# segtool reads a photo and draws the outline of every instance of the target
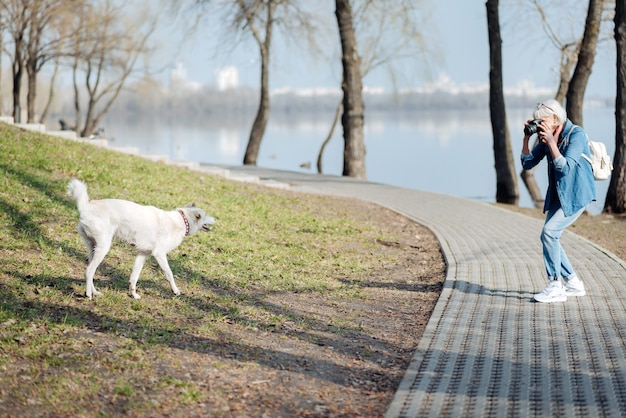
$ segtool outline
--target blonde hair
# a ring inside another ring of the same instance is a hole
[[[533,119],[539,119],[552,116],[556,116],[557,121],[558,125],[564,124],[567,118],[567,114],[565,110],[559,102],[553,99],[549,99],[544,103],[538,103],[536,108],[533,114]]]

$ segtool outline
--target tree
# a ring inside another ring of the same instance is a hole
[[[317,21],[315,16],[306,11],[305,6],[312,7],[313,3],[306,4],[295,0],[194,0],[191,10],[198,12],[199,18],[205,17],[209,19],[219,15],[222,23],[226,22],[229,28],[219,48],[227,49],[226,45],[234,39],[240,41],[240,34],[244,33],[251,36],[259,50],[260,62],[260,88],[259,102],[256,115],[251,129],[243,163],[245,165],[256,165],[259,151],[269,118],[270,110],[269,82],[270,78],[270,59],[273,48],[272,41],[275,28],[279,29],[289,38],[299,40],[306,39],[311,46],[315,47],[315,25]],[[170,0],[173,7],[179,9],[184,0]]]
[[[406,64],[411,74],[417,73],[420,68],[426,68],[425,64],[436,54],[429,50],[429,44],[424,40],[423,32],[427,32],[429,23],[427,8],[423,6],[423,2],[412,0],[352,0],[351,5],[354,5],[353,16],[353,25],[361,61],[360,70],[363,79],[372,71],[384,66],[387,70],[391,79],[395,83],[400,71],[401,64]],[[332,136],[338,118],[335,116],[329,132],[320,149],[317,159],[318,172],[322,173],[322,161],[323,153]],[[343,96],[336,110],[338,115],[343,107]]]
[[[105,0],[91,4],[84,4],[83,7],[74,9],[74,16],[70,33],[74,34],[69,42],[74,92],[75,116],[75,126],[81,136],[88,136],[96,130],[101,120],[117,98],[129,77],[137,71],[138,60],[151,52],[148,42],[156,27],[157,22],[148,9],[139,10],[131,20],[121,7],[112,0]],[[82,107],[82,93],[86,96],[86,109]],[[86,90],[80,89],[83,84]]]
[[[25,41],[28,24],[28,8],[29,2],[24,2],[17,0],[3,0],[0,4],[0,13],[4,20],[4,24],[13,44],[11,60],[12,88],[13,109],[12,114],[16,122],[21,122],[21,90],[25,64],[24,60],[26,43]]]
[[[277,2],[273,0],[252,2],[250,6],[243,0],[237,0],[237,4],[240,12],[238,20],[245,21],[255,40],[259,48],[261,60],[261,77],[259,105],[255,119],[252,126],[243,162],[244,165],[256,165],[261,143],[265,132],[269,117],[270,108],[269,91],[269,70],[272,33],[274,22],[274,14]],[[259,13],[264,11],[265,18],[263,19]],[[263,34],[259,31],[263,28]]]
[[[572,72],[577,62],[582,36],[573,39],[565,40],[559,35],[551,22],[549,21],[546,10],[539,0],[533,0],[533,5],[535,10],[539,14],[543,30],[549,40],[560,52],[559,77],[559,84],[555,96],[555,100],[564,103],[571,78]],[[562,5],[558,5],[557,9],[561,9]],[[560,12],[559,14],[559,20],[561,20]]]
[[[583,111],[582,113],[585,92],[594,61],[599,35],[603,12],[604,0],[589,0],[589,3],[583,38],[581,44],[577,62],[574,72],[570,81],[566,97],[566,110],[569,118],[573,123],[583,126]]]
[[[502,203],[517,204],[519,197],[509,132],[506,119],[506,113],[504,99],[502,73],[502,63],[500,27],[499,20],[499,0],[487,0],[486,5],[490,52],[490,87],[489,100],[492,129],[494,140],[494,154],[497,186],[496,193],[496,201]]]
[[[617,0],[616,4],[614,20],[614,32],[616,47],[616,66],[617,70],[616,81],[617,80],[615,113],[616,123],[614,165],[614,169],[612,174],[604,205],[604,211],[616,213],[626,213],[626,207],[626,102],[626,6],[622,0]]]
[[[47,118],[48,113],[52,105],[55,95],[55,88],[57,77],[59,73],[61,56],[59,50],[59,54],[56,55],[54,61],[54,68],[53,73],[51,77],[47,100],[43,110],[42,111],[39,119],[39,123],[44,123]]]
[[[59,45],[63,40],[63,27],[62,16],[68,12],[68,8],[73,5],[67,0],[34,0],[29,4],[28,19],[28,27],[25,48],[25,64],[28,81],[27,104],[27,123],[35,123],[35,105],[37,94],[37,75],[45,63],[52,59],[57,59],[60,52]]]
[[[343,104],[342,124],[344,133],[344,154],[343,175],[362,179],[366,179],[365,156],[365,145],[363,139],[364,113],[364,105],[362,93],[362,78],[360,70],[360,60],[353,23],[352,7],[349,0],[336,0],[336,13],[342,50],[342,60],[343,76],[342,80]]]

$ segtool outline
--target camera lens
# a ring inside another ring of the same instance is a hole
[[[528,136],[530,136],[536,133],[537,133],[538,127],[537,129],[537,125],[531,122],[531,123],[524,127],[524,133]]]
[[[533,119],[533,120],[529,122],[527,126],[525,126],[524,131],[524,133],[528,136],[530,136],[538,132],[538,125],[542,123],[542,119]]]

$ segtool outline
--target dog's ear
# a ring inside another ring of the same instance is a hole
[[[192,202],[187,204],[183,207],[188,208],[192,208],[196,207],[196,206],[195,202]]]

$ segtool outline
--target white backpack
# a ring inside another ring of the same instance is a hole
[[[584,154],[584,153],[580,155],[591,164],[594,179],[598,181],[605,180],[609,178],[613,169],[613,166],[611,162],[611,158],[608,154],[604,143],[590,140],[586,133],[590,151],[590,157]],[[577,126],[575,125],[568,134],[568,141],[570,135]]]
[[[595,180],[605,180],[609,178],[613,169],[610,156],[608,155],[605,144],[601,142],[592,141],[588,139],[590,152],[590,157],[589,157],[583,153],[581,156],[591,164],[594,177]]]

